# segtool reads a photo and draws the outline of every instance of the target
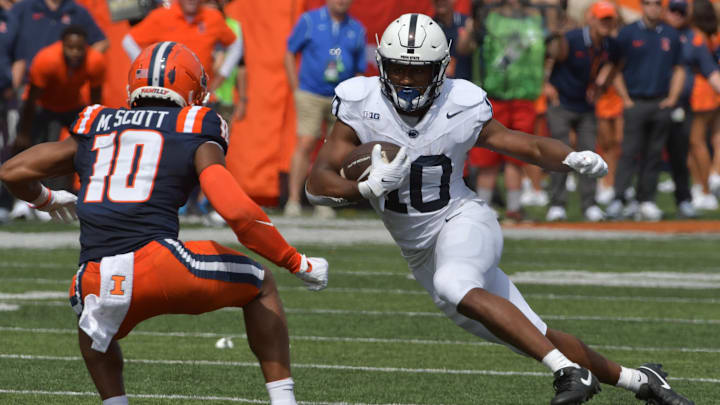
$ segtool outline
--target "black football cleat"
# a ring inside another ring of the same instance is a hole
[[[577,405],[585,402],[589,400],[597,393],[601,390],[600,385],[596,377],[588,370],[584,368],[566,367],[555,372],[554,375],[555,379],[553,383],[556,394],[549,404],[554,405]]]
[[[637,369],[648,377],[648,383],[642,385],[635,398],[646,401],[646,405],[694,405],[693,401],[689,400],[671,389],[670,385],[666,381],[667,374],[662,368],[662,364],[646,363]]]

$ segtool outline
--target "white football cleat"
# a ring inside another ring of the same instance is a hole
[[[562,221],[567,220],[567,216],[565,208],[560,206],[551,206],[548,211],[546,215],[546,221],[552,222],[557,221]]]
[[[604,221],[606,217],[605,212],[600,208],[596,205],[592,205],[585,210],[584,215],[586,221],[591,222],[597,222]]]
[[[302,255],[300,271],[293,273],[303,281],[308,290],[313,291],[319,291],[327,287],[328,281],[328,275],[329,265],[326,259],[317,257],[306,258],[306,256]]]
[[[661,221],[663,213],[655,203],[651,201],[645,201],[639,204],[639,209],[635,215],[635,221],[648,221],[652,222]]]

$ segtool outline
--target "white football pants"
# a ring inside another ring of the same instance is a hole
[[[505,345],[522,354],[520,350],[504,342],[495,336],[480,323],[457,312],[457,305],[471,289],[481,288],[510,301],[545,335],[548,327],[529,306],[519,291],[505,273],[498,267],[503,247],[503,236],[495,214],[482,200],[474,200],[466,203],[446,217],[446,222],[440,231],[433,247],[420,250],[402,250],[404,255],[415,278],[430,294],[436,306],[459,326],[471,333],[488,341]]]

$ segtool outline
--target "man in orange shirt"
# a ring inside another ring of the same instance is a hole
[[[51,134],[50,130],[59,123],[61,127],[68,127],[88,101],[81,90],[86,84],[90,86],[90,104],[101,103],[101,87],[105,72],[105,64],[102,54],[88,46],[85,28],[73,24],[64,30],[59,41],[41,50],[35,57],[31,65],[28,91],[23,105],[18,135],[15,146],[17,152],[32,145],[50,140],[56,140],[58,135]]]
[[[242,43],[227,25],[221,12],[201,4],[200,0],[176,0],[167,8],[162,7],[152,11],[139,23],[133,27],[123,40],[123,47],[132,61],[136,58],[141,49],[156,42],[165,41],[173,41],[184,44],[196,54],[211,79],[209,89],[212,92],[227,78],[238,63],[242,54]],[[218,44],[226,48],[226,55],[222,65],[217,71],[213,72],[213,52]]]

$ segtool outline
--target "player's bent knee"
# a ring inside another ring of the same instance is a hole
[[[271,271],[265,267],[263,267],[264,275],[258,296],[259,297],[278,294],[276,281]]]
[[[475,288],[483,288],[483,286],[478,282],[474,280],[462,279],[453,277],[446,272],[442,272],[438,271],[434,276],[433,281],[433,285],[436,292],[440,298],[456,307],[462,300],[469,291]]]

